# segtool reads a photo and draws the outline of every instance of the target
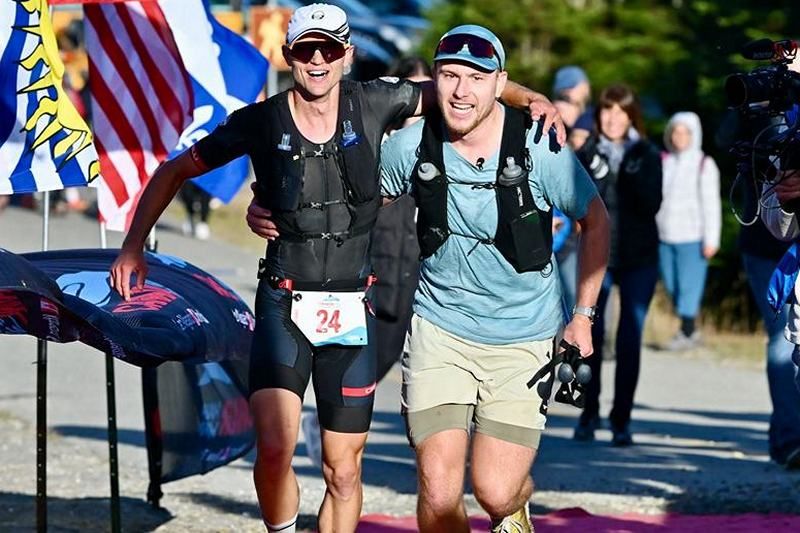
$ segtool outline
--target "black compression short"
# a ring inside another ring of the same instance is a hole
[[[363,433],[368,431],[372,413],[376,380],[375,319],[367,313],[368,337],[370,341],[367,346],[347,347],[337,345],[318,347],[313,346],[290,319],[291,298],[290,292],[284,289],[273,289],[266,280],[260,280],[255,303],[256,323],[251,354],[249,378],[251,394],[258,390],[266,388],[280,388],[292,391],[302,398],[312,375],[321,427],[333,431],[348,433]]]

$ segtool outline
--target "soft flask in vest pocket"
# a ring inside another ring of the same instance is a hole
[[[417,169],[417,175],[418,179],[415,184],[414,197],[419,208],[417,222],[417,234],[422,258],[431,256],[444,242],[448,238],[449,232],[447,221],[447,179],[432,162],[422,162]]]
[[[257,181],[257,198],[260,206],[277,211],[294,211],[298,209],[302,187],[303,162],[304,158],[302,153],[293,153],[289,133],[283,133],[281,144],[277,144],[276,157],[279,172],[269,176],[265,179]]]
[[[354,126],[350,120],[344,120],[340,131],[337,149],[338,163],[347,188],[347,193],[351,202],[356,205],[375,200],[378,194],[379,167],[366,138],[354,130]]]
[[[496,245],[505,258],[510,262],[517,272],[539,271],[545,268],[552,258],[552,211],[541,211],[536,205],[527,179],[528,173],[515,162],[513,157],[509,157],[501,176],[498,177],[498,206],[500,213],[514,214],[512,218],[505,222],[501,216],[496,237]]]

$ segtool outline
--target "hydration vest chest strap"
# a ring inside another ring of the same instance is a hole
[[[288,102],[288,91],[279,94],[264,102],[264,131],[271,162],[257,178],[257,195],[259,204],[273,211],[282,237],[288,241],[296,242],[315,238],[341,240],[368,232],[374,224],[380,204],[378,186],[378,159],[364,130],[360,100],[360,84],[346,80],[341,82],[337,125],[333,148],[305,152],[302,137],[291,115]],[[305,170],[305,160],[310,157],[333,157],[336,161],[345,196],[341,200],[307,199],[303,197],[303,178]],[[303,221],[303,209],[322,209],[338,203],[345,203],[350,214],[350,223],[346,232],[300,233],[297,228],[307,226]]]
[[[552,210],[541,211],[534,201],[528,180],[533,164],[526,144],[528,132],[532,126],[530,116],[525,112],[506,107],[500,153],[500,160],[495,183],[474,184],[472,189],[495,189],[498,209],[498,224],[494,239],[482,239],[475,236],[466,236],[478,240],[479,244],[494,245],[517,272],[539,271],[547,267],[552,256]],[[452,233],[447,221],[448,182],[443,153],[444,135],[444,126],[440,111],[436,111],[426,117],[418,152],[418,159],[412,175],[414,195],[418,206],[417,230],[422,258],[432,256]]]

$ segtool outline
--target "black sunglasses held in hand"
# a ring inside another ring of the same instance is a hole
[[[480,58],[494,58],[496,54],[494,46],[487,40],[471,35],[461,34],[444,37],[438,45],[436,54],[456,54],[462,50],[465,45],[473,57]]]
[[[289,54],[295,59],[303,63],[309,63],[315,54],[318,49],[326,63],[331,63],[344,57],[346,51],[343,44],[331,41],[307,41],[294,44],[289,50]]]

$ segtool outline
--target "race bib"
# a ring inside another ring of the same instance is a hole
[[[292,296],[291,319],[314,346],[333,344],[349,346],[361,346],[367,344],[366,310],[364,302],[365,293],[363,291],[347,292],[293,291]]]

